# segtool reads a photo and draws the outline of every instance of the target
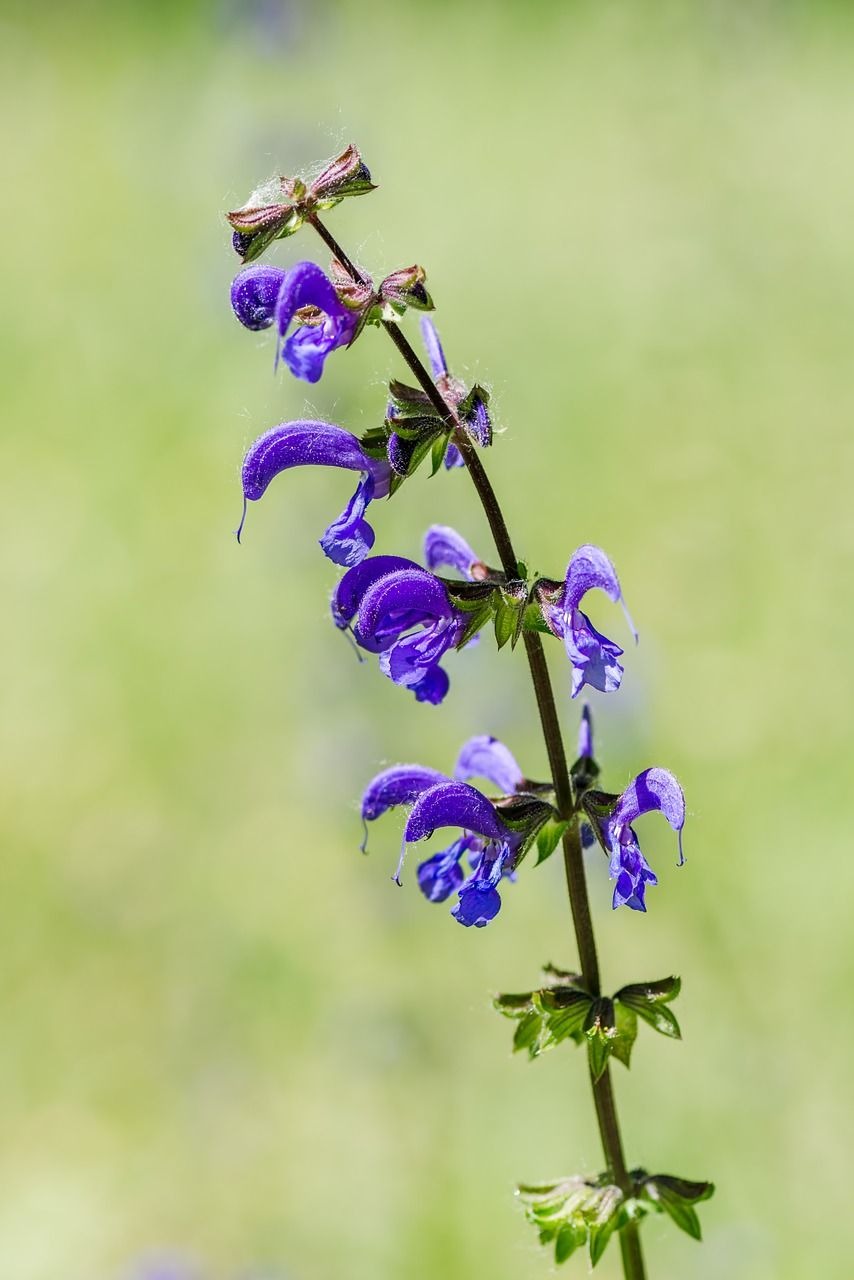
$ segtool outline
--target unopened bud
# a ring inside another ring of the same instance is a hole
[[[354,144],[350,144],[343,152],[326,167],[309,186],[309,197],[321,207],[328,207],[346,197],[364,194],[375,189],[370,173]]]
[[[423,311],[432,310],[434,305],[430,296],[425,287],[426,273],[421,266],[415,265],[392,273],[383,280],[380,286],[380,294],[383,300],[398,310],[408,307]]]

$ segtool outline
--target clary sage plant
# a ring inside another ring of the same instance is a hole
[[[641,814],[658,810],[678,835],[680,865],[686,801],[674,775],[662,767],[644,768],[619,796],[601,789],[589,705],[582,703],[575,760],[569,766],[543,646],[552,636],[562,643],[571,667],[573,699],[587,687],[611,695],[621,685],[623,647],[596,629],[581,607],[594,588],[622,607],[629,633],[636,639],[615,567],[602,548],[585,542],[571,554],[563,578],[531,577],[517,553],[480,455],[493,441],[488,392],[480,385],[468,386],[451,372],[435,327],[425,314],[420,321],[426,364],[410,343],[399,323],[406,312],[434,310],[420,265],[397,270],[378,283],[352,262],[320,217],[343,200],[375,190],[369,171],[352,145],[312,179],[283,177],[255,192],[244,207],[228,215],[235,249],[244,264],[231,285],[231,304],[238,321],[249,330],[273,329],[275,356],[296,377],[315,384],[332,352],[349,347],[372,325],[386,331],[403,359],[410,381],[392,380],[380,423],[358,438],[342,426],[312,419],[279,423],[255,440],[243,462],[244,525],[247,503],[258,501],[281,471],[307,465],[343,468],[359,476],[352,498],[319,538],[324,553],[345,570],[332,594],[331,620],[377,661],[384,675],[423,702],[439,705],[450,691],[445,661],[491,626],[498,647],[522,645],[530,673],[551,772],[549,780],[530,780],[506,745],[487,735],[465,742],[450,773],[411,763],[386,769],[367,783],[360,808],[365,829],[396,805],[408,810],[395,880],[400,883],[407,848],[446,828],[453,833],[447,847],[419,862],[416,877],[421,894],[431,903],[451,902],[450,915],[465,928],[492,924],[525,859],[538,867],[561,845],[579,962],[578,972],[546,967],[538,989],[495,997],[496,1009],[515,1023],[513,1045],[533,1058],[565,1041],[584,1049],[606,1168],[517,1189],[526,1214],[561,1263],[585,1245],[594,1266],[616,1232],[627,1280],[645,1276],[639,1226],[650,1211],[664,1212],[690,1236],[701,1237],[695,1205],[712,1194],[712,1184],[630,1167],[624,1152],[610,1074],[611,1057],[628,1067],[640,1020],[668,1037],[681,1034],[670,1005],[679,993],[679,978],[631,982],[610,996],[602,992],[582,851],[597,844],[608,860],[613,906],[646,912],[646,894],[657,882],[632,825]],[[465,468],[490,525],[499,564],[491,565],[454,529],[434,524],[424,535],[424,565],[387,552],[372,555],[376,534],[367,519],[369,505],[394,498],[425,461],[436,474]],[[284,268],[257,263],[270,244],[310,227],[333,255],[328,273],[309,260]]]

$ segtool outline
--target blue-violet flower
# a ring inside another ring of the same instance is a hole
[[[674,775],[664,768],[649,768],[640,773],[623,792],[611,813],[601,824],[605,841],[610,853],[609,875],[614,881],[613,908],[623,905],[644,912],[646,884],[655,885],[658,879],[642,854],[632,823],[640,816],[651,811],[660,811],[677,833],[679,849],[679,865],[683,865],[682,834],[686,813],[684,795]]]
[[[637,633],[623,602],[620,584],[612,562],[599,547],[587,544],[578,548],[571,557],[563,586],[540,597],[543,615],[552,632],[564,640],[566,651],[572,665],[572,696],[576,697],[585,684],[603,692],[613,692],[619,687],[623,672],[619,659],[624,650],[599,632],[579,607],[584,594],[595,588],[602,589],[613,603],[621,603],[630,629],[637,642]]]
[[[466,625],[466,616],[451,603],[444,585],[428,570],[400,557],[369,558],[345,574],[334,591],[331,604],[333,619],[340,628],[349,628],[357,644],[368,652],[378,653],[381,670],[396,683],[410,689],[418,700],[437,704],[443,700],[449,688],[449,679],[439,664],[445,653],[458,644]]]
[[[374,531],[364,518],[365,510],[372,500],[388,496],[390,469],[387,462],[372,459],[364,453],[355,437],[340,427],[320,421],[298,420],[277,425],[255,441],[246,454],[242,469],[244,504],[243,518],[237,532],[239,540],[245,519],[247,502],[260,499],[273,478],[281,472],[296,466],[312,465],[336,467],[362,472],[361,478],[353,496],[340,516],[327,529],[319,541],[325,554],[338,565],[354,566],[364,559],[374,542]]]
[[[502,905],[496,887],[503,875],[514,880],[513,859],[524,836],[504,826],[492,804],[465,780],[473,776],[486,777],[506,795],[512,795],[525,784],[521,770],[507,747],[492,736],[480,735],[463,744],[451,779],[437,771],[417,765],[398,765],[385,770],[369,782],[362,799],[361,816],[366,825],[396,805],[414,805],[406,826],[400,860],[394,878],[399,884],[407,842],[423,839],[439,826],[461,826],[461,834],[449,847],[427,858],[418,866],[417,877],[420,890],[429,901],[442,902],[456,892],[460,899],[451,912],[462,925],[481,927],[493,919]],[[462,864],[467,858],[472,871],[468,876]]]
[[[248,266],[236,276],[231,287],[231,303],[236,316],[245,327],[255,330],[269,327],[275,320],[282,358],[293,375],[314,384],[320,379],[326,358],[333,350],[349,344],[358,328],[359,311],[343,304],[331,280],[316,263],[303,261],[286,270],[264,265]],[[287,333],[295,318],[298,322],[292,333]]]

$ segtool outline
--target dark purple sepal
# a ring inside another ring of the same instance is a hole
[[[489,447],[492,442],[492,426],[487,407],[489,398],[488,392],[476,383],[458,403],[458,412],[470,436],[482,447]]]

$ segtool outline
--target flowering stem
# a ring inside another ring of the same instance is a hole
[[[601,994],[599,968],[578,825],[553,688],[540,635],[525,631],[524,641],[553,781],[558,812],[569,823],[562,840],[567,887],[583,979],[588,992],[597,997]],[[463,458],[487,518],[504,572],[509,579],[518,577],[518,562],[501,507],[474,445],[438,389],[429,371],[397,324],[383,320],[383,326],[419,384],[448,427],[454,431],[454,442]],[[609,1173],[627,1198],[631,1193],[631,1182],[627,1170],[609,1069],[607,1065],[599,1079],[591,1082],[600,1133]],[[636,1222],[629,1222],[619,1234],[625,1280],[645,1280],[645,1269]],[[308,218],[324,243],[356,282],[366,285],[369,281],[353,263],[315,213]]]

